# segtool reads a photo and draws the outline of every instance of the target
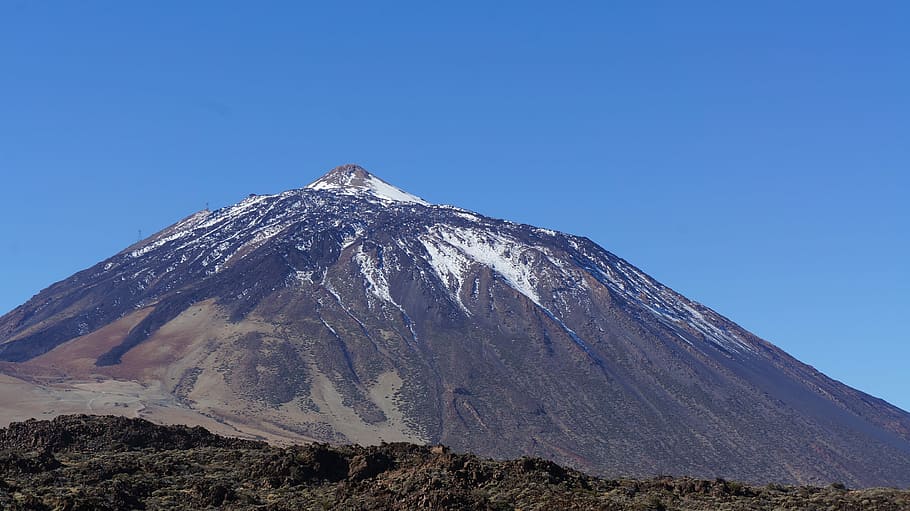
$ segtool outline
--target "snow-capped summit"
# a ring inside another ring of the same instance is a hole
[[[411,203],[429,205],[429,203],[414,195],[410,194],[391,185],[371,174],[361,166],[354,164],[346,164],[333,169],[323,176],[306,186],[305,188],[315,190],[326,190],[347,195],[365,195],[372,196],[384,201]]]
[[[216,427],[223,432],[285,442],[307,440],[368,443],[403,441],[438,444],[493,457],[542,456],[601,474],[721,476],[749,481],[890,486],[910,486],[910,414],[829,378],[708,308],[677,293],[586,238],[496,219],[454,207],[432,205],[375,177],[359,166],[344,164],[304,188],[268,195],[254,195],[215,211],[201,211],[47,289],[0,319],[0,376],[19,378],[13,386],[0,378],[0,406],[7,416],[26,418],[38,413],[116,413]],[[40,386],[23,393],[26,380]]]

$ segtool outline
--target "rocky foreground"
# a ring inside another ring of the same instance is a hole
[[[403,509],[525,510],[540,509],[666,510],[910,510],[910,491],[893,489],[850,490],[836,484],[825,488],[770,485],[758,487],[727,481],[668,477],[643,480],[594,478],[541,459],[496,461],[467,454],[454,454],[443,448],[398,443],[369,447],[314,444],[282,448],[259,442],[221,437],[200,428],[155,425],[142,419],[76,415],[59,417],[51,421],[28,421],[0,430],[0,509],[21,510],[225,509],[318,509],[389,510]]]

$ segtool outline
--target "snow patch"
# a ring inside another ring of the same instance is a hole
[[[331,179],[321,179],[305,187],[306,189],[326,191],[348,195],[368,195],[384,201],[393,202],[418,204],[428,206],[429,203],[418,197],[391,185],[372,175],[368,174],[364,177],[352,173],[345,176],[335,176]]]
[[[364,182],[372,194],[380,198],[396,202],[414,203],[424,205],[429,205],[429,203],[418,197],[403,191],[373,176],[369,176]]]
[[[535,228],[535,229],[538,233],[542,233],[548,235],[552,237],[556,237],[558,235],[557,231],[555,231],[551,229],[543,228]]]
[[[358,246],[353,256],[353,260],[357,262],[366,281],[368,290],[375,296],[381,300],[389,303],[400,309],[402,308],[395,302],[391,296],[388,282],[385,276],[369,255],[364,252],[362,246]]]
[[[474,263],[466,254],[459,249],[444,241],[425,236],[420,236],[419,240],[429,256],[429,262],[434,271],[451,292],[451,296],[464,312],[471,314],[460,297],[466,278],[471,267]]]
[[[533,269],[530,264],[528,252],[532,250],[520,242],[497,234],[437,224],[429,230],[429,239],[439,242],[435,245],[423,236],[421,241],[428,249],[433,267],[443,281],[448,282],[451,275],[462,286],[468,266],[465,262],[465,258],[488,267],[502,276],[510,286],[530,299],[537,305],[541,305],[541,301],[535,288],[537,280]],[[439,250],[446,245],[457,250]]]

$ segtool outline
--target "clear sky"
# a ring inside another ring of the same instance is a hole
[[[253,193],[272,193],[303,186],[337,164],[357,162],[393,184],[433,202],[456,204],[486,214],[588,236],[678,291],[713,308],[836,379],[910,410],[910,335],[906,324],[910,303],[910,4],[903,1],[638,2],[162,2],[0,0],[0,310],[10,310],[44,287],[113,254],[129,244],[207,205],[220,208]]]

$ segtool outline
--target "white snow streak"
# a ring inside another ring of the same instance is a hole
[[[668,288],[659,284],[649,277],[623,261],[619,261],[605,268],[587,268],[597,273],[598,280],[646,308],[662,320],[666,320],[685,332],[693,329],[702,335],[704,339],[719,346],[738,352],[755,352],[754,348],[734,332],[716,326],[722,320],[714,313],[706,309],[704,313],[696,308],[696,304]],[[677,332],[677,335],[691,344],[689,340]]]
[[[434,271],[452,292],[452,297],[464,312],[470,316],[470,312],[461,299],[461,295],[466,277],[474,263],[464,252],[444,241],[430,237],[420,237],[420,241],[430,257],[429,262]]]
[[[401,309],[391,296],[388,282],[385,276],[381,270],[374,262],[370,256],[364,252],[362,246],[358,246],[353,256],[353,260],[357,262],[366,281],[368,290],[376,297],[395,306],[396,308]]]
[[[429,203],[414,195],[410,194],[379,179],[369,174],[361,183],[355,182],[356,176],[352,174],[347,176],[345,181],[327,181],[319,180],[307,186],[308,189],[329,191],[346,195],[369,195],[384,201],[421,204],[422,205],[429,205]]]
[[[392,305],[400,312],[402,321],[408,329],[414,342],[419,342],[418,337],[412,321],[403,307],[394,300],[391,295],[389,284],[381,268],[377,266],[371,257],[363,251],[362,245],[357,247],[352,259],[357,262],[365,279],[368,290],[376,297]]]
[[[430,255],[432,267],[444,282],[457,282],[460,289],[471,266],[471,261],[488,267],[503,277],[509,285],[540,306],[541,301],[535,288],[536,284],[535,272],[531,266],[528,252],[534,250],[515,240],[493,233],[438,224],[429,230],[428,236],[421,236],[420,240]]]
[[[425,205],[429,205],[429,203],[418,197],[403,191],[371,175],[366,181],[366,185],[373,194],[379,198],[397,202],[415,203]]]

